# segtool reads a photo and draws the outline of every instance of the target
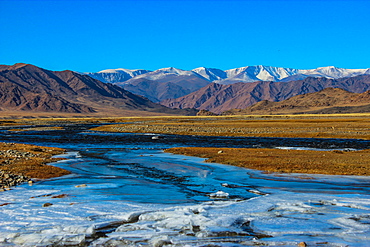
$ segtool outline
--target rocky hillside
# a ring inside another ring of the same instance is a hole
[[[120,82],[115,84],[135,94],[143,96],[149,99],[154,102],[159,102],[166,99],[172,98],[176,98],[184,96],[198,90],[203,87],[209,84],[210,82],[198,74],[194,72],[190,71],[185,71],[173,68],[167,68],[163,69],[137,76],[128,80],[124,82]]]
[[[173,110],[152,102],[145,98],[131,93],[125,90],[120,87],[105,83],[87,76],[71,71],[62,71],[56,72],[47,70],[28,64],[16,64],[12,66],[0,65],[0,110],[48,112],[81,113],[103,112],[106,113],[110,111],[131,110],[157,112],[173,114],[180,113]]]
[[[339,88],[327,88],[322,91],[295,96],[283,101],[277,102],[273,102],[265,100],[259,102],[245,109],[235,109],[224,112],[223,115],[234,115],[265,114],[290,114],[313,113],[324,113],[328,114],[337,113],[357,113],[370,112],[370,90],[363,93],[352,93]]]
[[[183,97],[175,99],[170,99],[160,102],[164,105],[173,108],[195,108],[201,110],[208,110],[215,113],[219,113],[233,109],[244,109],[258,102],[265,100],[277,102],[299,95],[310,93],[317,92],[329,87],[336,88],[341,88],[350,92],[361,93],[370,90],[370,75],[361,75],[355,77],[334,79],[309,77],[302,80],[286,82],[265,82],[267,81],[248,83],[238,83],[227,85],[222,85],[217,83],[213,83],[206,86],[197,91]]]

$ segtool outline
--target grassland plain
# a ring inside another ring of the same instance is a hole
[[[270,115],[228,116],[186,117],[162,117],[140,118],[124,118],[120,119],[125,124],[107,125],[102,126],[92,129],[98,131],[124,132],[139,133],[150,133],[167,134],[190,135],[223,136],[267,137],[282,137],[289,138],[293,137],[312,138],[339,138],[362,139],[370,139],[370,114],[335,114],[331,115],[280,115],[274,116]]]

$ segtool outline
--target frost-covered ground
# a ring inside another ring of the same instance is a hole
[[[370,206],[369,179],[364,177],[324,176],[298,176],[290,175],[280,176],[266,175],[236,167],[203,163],[201,159],[182,156],[165,154],[158,150],[136,149],[106,150],[101,148],[89,151],[90,157],[82,156],[76,152],[68,154],[70,160],[59,162],[57,165],[73,170],[74,174],[58,179],[39,182],[32,186],[24,185],[0,194],[0,246],[34,246],[65,245],[114,246],[160,246],[166,244],[177,246],[200,246],[208,244],[223,246],[249,246],[253,245],[294,246],[303,241],[311,245],[336,246],[366,246],[370,240]]]

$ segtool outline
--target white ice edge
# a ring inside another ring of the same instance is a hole
[[[357,149],[351,148],[339,148],[325,149],[317,148],[299,147],[291,147],[283,146],[279,146],[274,148],[277,148],[275,149],[290,150],[299,150],[316,151],[358,151]]]

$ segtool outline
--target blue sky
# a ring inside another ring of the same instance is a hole
[[[308,1],[290,0],[184,0],[180,1],[172,0],[157,1],[153,0],[53,0],[0,0],[0,63],[9,65],[19,62],[29,63],[51,70],[72,70],[84,72],[93,72],[110,68],[146,69],[153,70],[170,66],[188,70],[201,66],[213,68],[229,69],[251,65],[262,65],[306,69],[332,65],[343,68],[370,68],[370,0],[312,0]]]

